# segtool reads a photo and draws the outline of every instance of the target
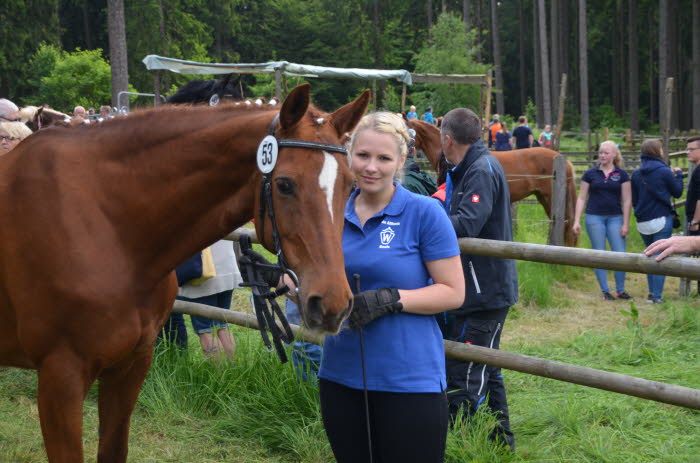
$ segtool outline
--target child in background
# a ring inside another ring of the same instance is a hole
[[[547,124],[544,129],[544,131],[540,134],[538,142],[541,147],[552,148],[552,138],[553,136],[551,124]]]

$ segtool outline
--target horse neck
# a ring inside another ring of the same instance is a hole
[[[272,113],[258,112],[209,128],[198,129],[188,134],[164,138],[150,143],[147,137],[134,137],[133,146],[121,146],[106,153],[100,165],[109,166],[101,171],[99,182],[113,182],[109,188],[109,213],[114,215],[113,224],[124,229],[120,233],[133,255],[157,281],[185,259],[249,221],[253,216],[256,188],[260,178],[255,159],[256,146],[266,133]]]

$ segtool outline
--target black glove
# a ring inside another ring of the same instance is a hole
[[[389,313],[398,313],[403,311],[403,305],[399,302],[400,296],[397,288],[380,288],[376,290],[367,290],[355,295],[354,294],[352,311],[349,318],[351,327],[356,328],[364,326],[373,320]]]
[[[264,282],[268,284],[272,289],[276,288],[282,275],[282,271],[279,266],[271,263],[264,257],[251,249],[245,253],[255,262],[262,265],[258,267]]]

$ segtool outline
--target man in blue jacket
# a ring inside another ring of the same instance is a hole
[[[509,189],[503,168],[497,159],[491,155],[481,139],[481,126],[479,117],[469,109],[457,108],[445,114],[441,130],[442,147],[448,161],[455,166],[448,174],[445,207],[458,237],[472,237],[496,240],[512,241],[512,228]],[[461,256],[467,289],[465,301],[461,308],[437,316],[445,337],[451,340],[497,349],[508,310],[518,299],[517,271],[514,260],[463,254]],[[465,414],[474,413],[484,402],[499,417],[499,423],[492,437],[501,440],[514,449],[514,436],[510,429],[506,393],[500,368],[469,362],[447,359],[447,389],[451,417],[455,418],[461,408]]]

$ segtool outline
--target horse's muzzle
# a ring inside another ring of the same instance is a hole
[[[338,313],[324,312],[323,307],[323,299],[319,296],[310,296],[307,300],[305,306],[302,310],[302,316],[307,328],[316,331],[320,331],[332,334],[336,334],[340,331],[340,327],[342,323],[349,315],[351,307],[351,300],[348,300],[347,306]]]

